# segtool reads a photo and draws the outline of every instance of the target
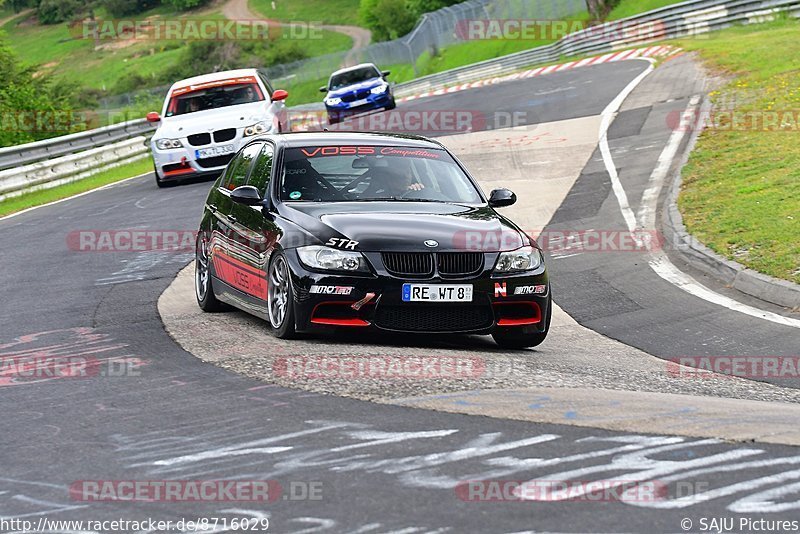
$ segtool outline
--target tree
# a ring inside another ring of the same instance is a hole
[[[594,20],[603,20],[611,10],[620,0],[585,0],[588,11]]]

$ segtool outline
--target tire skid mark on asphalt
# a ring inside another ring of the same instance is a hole
[[[800,456],[764,457],[765,449],[751,446],[736,446],[714,439],[689,439],[681,437],[636,435],[592,435],[570,441],[558,434],[546,433],[511,439],[497,431],[473,435],[454,429],[406,432],[388,431],[347,421],[307,421],[308,429],[260,438],[257,431],[225,433],[213,429],[209,434],[201,427],[191,435],[173,434],[168,440],[146,435],[113,437],[123,461],[132,452],[129,468],[145,468],[148,474],[187,477],[197,476],[196,469],[210,468],[204,472],[212,476],[232,467],[246,468],[250,474],[270,478],[302,475],[307,470],[324,469],[334,473],[352,472],[377,473],[392,477],[404,487],[452,491],[466,481],[490,481],[514,477],[532,484],[545,481],[595,481],[607,487],[617,487],[625,483],[654,481],[665,484],[703,481],[706,485],[690,495],[672,495],[651,501],[624,502],[633,506],[657,509],[683,509],[714,500],[726,499],[726,510],[768,513],[800,508],[800,501],[786,505],[767,500],[758,505],[757,497],[767,485],[772,495],[787,498],[800,493],[794,481],[800,478],[800,470],[785,471],[785,466],[800,465]],[[340,445],[315,449],[297,440],[312,433]],[[403,444],[400,454],[376,455],[376,451],[390,444]],[[751,471],[733,482],[716,480],[714,476],[734,472]],[[568,498],[553,496],[545,499],[536,494],[532,496],[518,495],[523,500],[546,500],[552,502]],[[581,451],[560,456],[565,445],[578,447]],[[585,496],[589,487],[570,492],[570,498]],[[281,443],[281,450],[273,451],[261,445]],[[414,449],[428,452],[405,454],[401,451]],[[244,454],[249,457],[245,466],[240,464]],[[477,461],[481,466],[467,465],[467,461]],[[214,457],[221,463],[207,463]]]

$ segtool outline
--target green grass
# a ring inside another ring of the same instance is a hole
[[[628,17],[677,3],[685,0],[622,0],[609,14],[605,20],[616,20]]]
[[[80,29],[71,31],[66,24],[43,26],[33,23],[29,19],[24,21],[17,20],[7,23],[4,27],[9,43],[23,62],[38,65],[41,72],[50,74],[54,79],[93,89],[112,90],[116,81],[132,73],[137,73],[153,80],[152,86],[164,84],[164,73],[180,61],[184,43],[176,41],[146,41],[121,48],[110,48],[95,50],[91,40],[79,38]],[[350,49],[353,39],[341,33],[323,30],[320,39],[283,37],[298,42],[309,57]],[[140,15],[136,18],[156,17],[169,18],[176,15],[164,12],[163,6]],[[190,14],[185,18],[222,19],[221,13],[209,13],[204,15]],[[259,57],[253,57],[255,63]]]
[[[272,0],[250,0],[249,7],[255,12],[266,18],[283,21],[300,21],[321,22],[326,24],[359,25],[357,16],[359,5],[359,0],[275,0],[276,10],[272,10]]]
[[[149,156],[139,160],[113,168],[75,182],[66,184],[49,189],[32,192],[19,196],[0,201],[0,216],[8,215],[19,211],[65,198],[125,179],[152,171],[152,160]]]
[[[763,273],[800,283],[800,123],[784,131],[770,131],[748,126],[740,129],[712,128],[704,131],[683,172],[684,178],[679,204],[687,229],[700,240],[718,253]],[[723,90],[711,94],[719,104],[733,95],[737,96],[736,112],[792,111],[796,120],[800,114],[800,27],[800,21],[785,20],[749,27],[737,27],[714,33],[708,39],[685,39],[678,44],[689,50],[697,50],[710,69],[735,77]]]

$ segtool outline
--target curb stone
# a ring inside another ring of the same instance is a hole
[[[800,309],[800,286],[789,281],[779,279],[757,272],[738,263],[727,259],[716,253],[702,243],[687,231],[677,206],[677,200],[682,180],[682,169],[686,164],[700,134],[700,128],[695,128],[692,132],[669,188],[664,208],[663,226],[665,237],[674,250],[678,251],[684,260],[695,268],[720,280],[728,286],[748,295],[770,303],[796,310]],[[710,110],[711,104],[707,96],[702,101],[700,116],[705,116]]]

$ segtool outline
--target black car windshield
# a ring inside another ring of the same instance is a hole
[[[369,66],[346,71],[332,76],[329,83],[329,90],[335,90],[375,78],[380,77],[381,74],[375,67]]]
[[[482,202],[480,194],[461,168],[444,149],[385,146],[312,146],[285,150],[280,193],[280,198],[285,201],[423,201],[474,204]]]

